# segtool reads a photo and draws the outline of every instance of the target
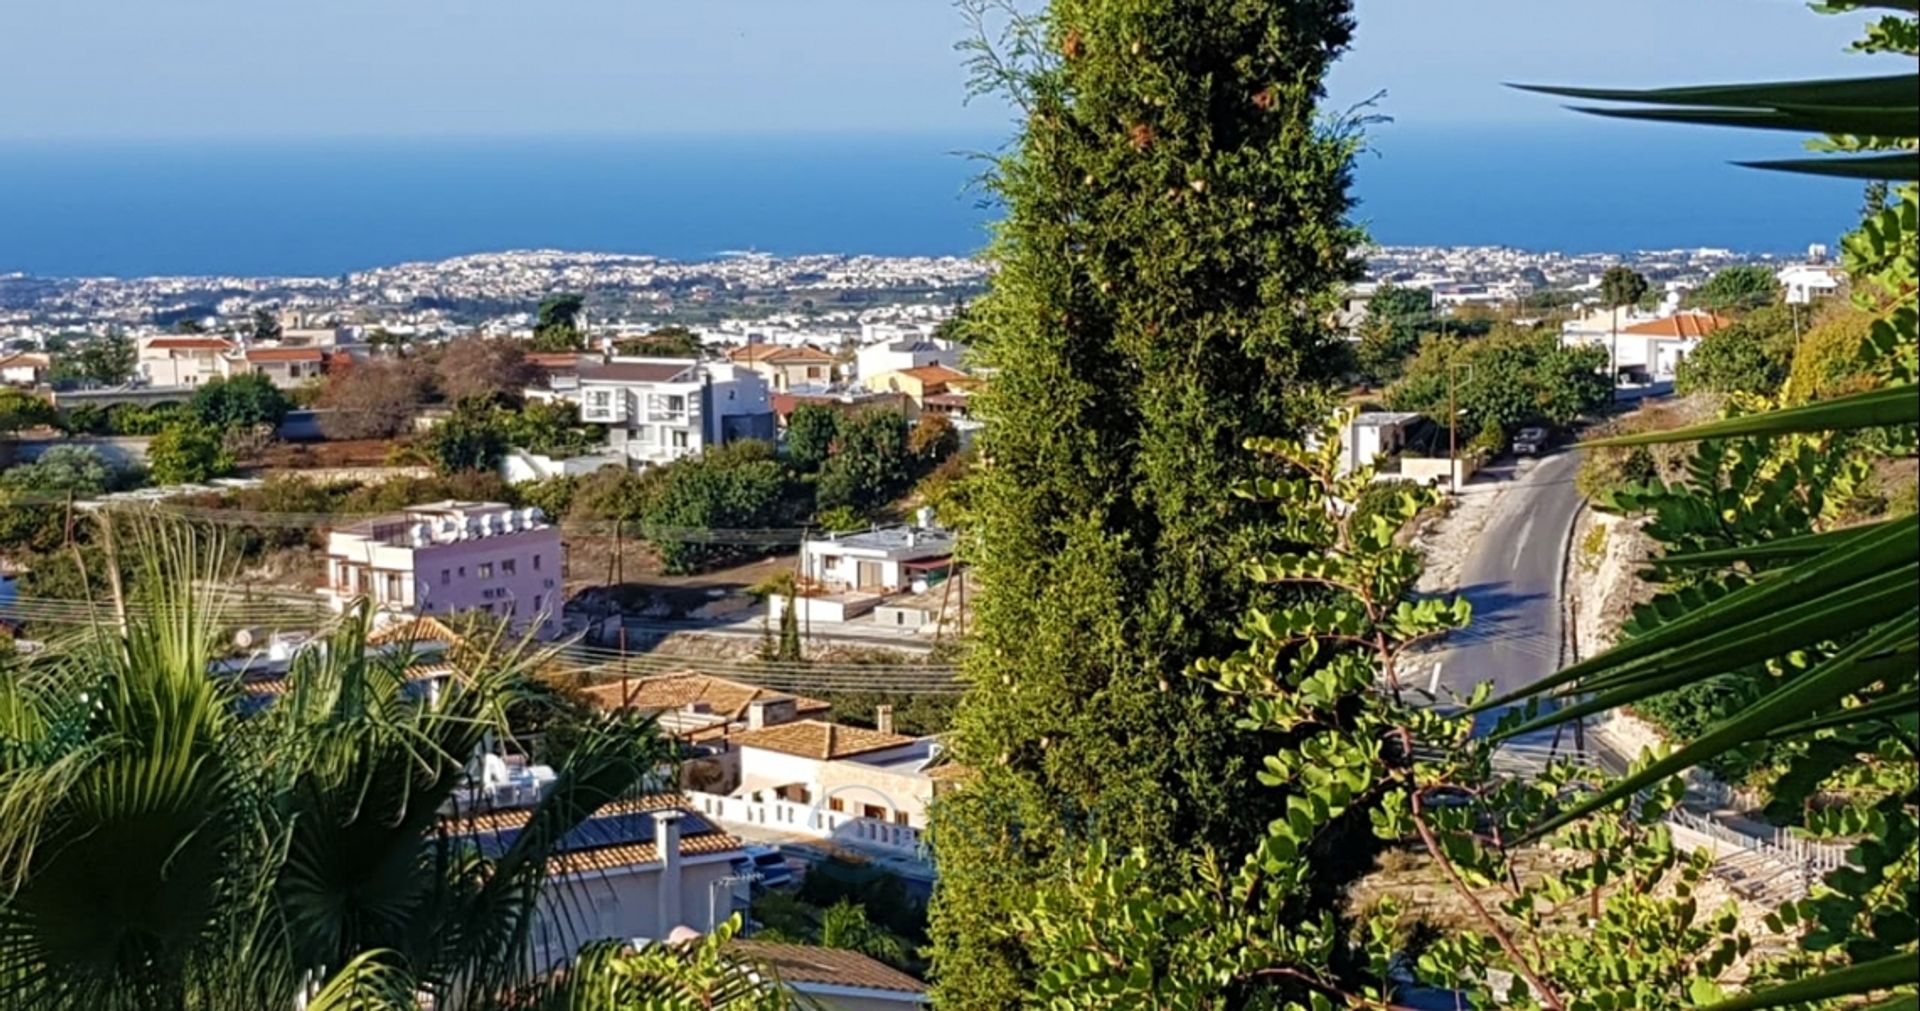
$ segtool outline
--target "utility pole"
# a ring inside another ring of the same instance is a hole
[[[1459,412],[1457,406],[1457,371],[1462,368],[1467,369],[1469,381],[1472,376],[1472,364],[1453,361],[1449,361],[1447,369],[1448,373],[1449,457],[1449,470],[1448,479],[1450,491],[1458,493],[1460,487],[1459,472],[1459,461],[1457,443],[1457,427]]]

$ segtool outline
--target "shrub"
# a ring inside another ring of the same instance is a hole
[[[160,484],[196,483],[231,474],[235,461],[225,450],[218,432],[206,426],[190,422],[175,422],[155,435],[148,448],[148,463],[153,479]]]

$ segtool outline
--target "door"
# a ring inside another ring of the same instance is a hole
[[[873,561],[858,561],[856,571],[856,588],[861,589],[876,589],[882,587],[881,563]]]

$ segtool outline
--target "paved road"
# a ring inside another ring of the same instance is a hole
[[[1561,665],[1560,645],[1562,618],[1559,587],[1568,531],[1581,498],[1572,484],[1579,457],[1570,450],[1508,466],[1504,472],[1496,468],[1490,477],[1511,479],[1461,569],[1458,591],[1472,603],[1472,626],[1453,637],[1438,655],[1440,688],[1464,697],[1479,682],[1492,681],[1498,694],[1521,688],[1551,673]],[[1469,484],[1468,495],[1488,493]]]

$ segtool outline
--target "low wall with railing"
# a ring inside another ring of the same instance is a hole
[[[924,855],[923,835],[918,829],[804,803],[777,800],[763,801],[691,791],[686,794],[693,807],[714,821],[761,828],[832,841],[855,848],[879,849],[911,856]]]

